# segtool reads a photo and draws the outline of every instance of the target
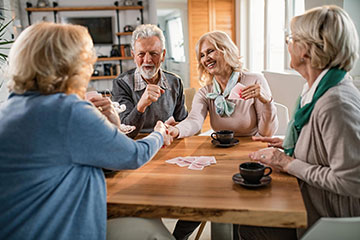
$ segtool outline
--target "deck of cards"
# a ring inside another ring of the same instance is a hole
[[[189,156],[185,157],[178,157],[164,161],[167,163],[177,165],[181,167],[188,167],[188,169],[193,170],[203,170],[204,167],[209,166],[212,164],[216,164],[216,160],[214,156]]]

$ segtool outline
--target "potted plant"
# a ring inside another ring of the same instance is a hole
[[[9,49],[11,44],[15,41],[6,39],[7,28],[11,23],[14,20],[7,21],[1,14],[0,19],[0,98],[2,98],[2,94],[1,93],[5,84],[4,69],[6,68],[7,62],[7,51],[4,51]],[[1,8],[0,7],[1,12],[7,9]],[[1,101],[3,99],[0,99],[0,103]]]

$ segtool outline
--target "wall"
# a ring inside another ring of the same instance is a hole
[[[0,61],[0,86],[1,84],[0,91],[0,104],[8,98],[9,92],[7,87],[7,83],[8,79],[6,75],[7,62],[4,62]],[[5,19],[4,23],[7,23],[10,19],[14,18],[15,15],[18,11],[18,1],[16,0],[10,1],[12,0],[3,0],[0,6],[5,9],[8,9],[5,11],[3,11]],[[14,20],[7,28],[4,36],[0,37],[8,40],[12,40],[17,34],[17,30],[16,26],[19,26],[19,21],[15,18]],[[7,55],[8,55],[9,51],[9,49],[1,49],[1,52]],[[6,45],[2,47],[10,48],[12,46],[10,45]]]
[[[343,8],[345,9],[352,19],[356,27],[359,38],[360,40],[360,1],[358,0],[344,0],[344,4]],[[354,68],[350,73],[356,80],[358,86],[360,89],[360,61],[359,58]],[[360,45],[358,51],[360,57]]]
[[[269,84],[273,94],[274,100],[288,107],[290,116],[294,109],[295,102],[297,98],[301,92],[303,85],[306,81],[300,75],[294,72],[289,74],[287,73],[263,72]],[[359,35],[360,32],[360,1],[356,0],[305,0],[305,6],[306,10],[315,7],[325,5],[334,4],[344,8],[348,13],[354,22],[356,26]],[[354,79],[354,83],[360,90],[360,61],[358,60],[354,68],[350,73]]]
[[[199,79],[197,68],[197,60],[195,50],[195,46],[198,41],[203,34],[210,31],[218,30],[225,31],[235,42],[235,0],[188,0],[188,8],[189,30],[189,49],[190,71],[190,86],[196,88],[196,89],[200,88]]]
[[[61,17],[94,17],[109,16],[113,17],[113,21],[114,43],[118,43],[115,33],[118,32],[116,22],[116,11],[111,10],[109,11],[85,11],[63,12],[58,12],[57,22],[61,22]],[[95,0],[59,0],[55,2],[60,6],[66,7],[73,6],[77,7],[82,6],[114,6],[114,0],[101,0],[103,1]],[[140,11],[136,10],[131,10],[129,11],[120,11],[120,31],[123,32],[123,27],[126,25],[136,26],[136,20],[140,15]],[[31,22],[34,23],[41,20],[54,22],[54,17],[53,12],[33,12],[31,15]],[[31,2],[35,8],[36,6],[37,0],[19,0],[20,6],[20,17],[22,26],[28,26],[28,20],[27,13],[25,10],[26,2]],[[95,81],[91,81],[89,86],[99,90],[112,89],[112,80],[99,80]],[[101,55],[110,56],[111,45],[96,45],[95,48],[98,56]],[[150,2],[146,0],[143,1],[144,8],[143,15],[145,24],[149,22],[149,17],[154,17],[149,12]],[[123,72],[135,67],[135,65],[132,60],[122,60]],[[127,43],[131,43],[131,36],[121,36],[121,44]],[[103,70],[103,62],[99,62],[100,65],[99,70]],[[118,61],[114,61],[113,64],[118,64]]]
[[[180,76],[183,81],[184,87],[190,87],[189,58],[189,43],[187,13],[187,0],[177,0],[176,2],[167,0],[157,0],[157,10],[165,9],[171,11],[170,13],[165,16],[159,17],[158,15],[158,24],[160,25],[161,29],[165,30],[166,24],[166,20],[179,16],[181,18],[182,22],[184,40],[185,58],[185,62],[179,62],[169,59],[170,56],[168,51],[164,65],[165,69],[176,74]],[[167,32],[165,31],[165,38],[168,39]]]
[[[360,14],[359,16],[360,8],[360,1],[358,0],[305,0],[305,9],[307,10],[311,8],[320,6],[325,5],[336,5],[342,7],[349,15],[353,21],[356,27],[359,37],[360,31]],[[353,78],[360,82],[360,63],[359,59],[351,72],[350,70],[350,74],[354,77]],[[360,54],[360,47],[359,49],[359,56]]]

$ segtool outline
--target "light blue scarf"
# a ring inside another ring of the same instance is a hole
[[[213,92],[206,95],[207,98],[211,99],[215,99],[214,103],[216,108],[216,113],[221,116],[225,115],[229,117],[234,112],[235,104],[225,99],[230,93],[236,84],[240,75],[240,72],[233,72],[231,75],[229,80],[223,93],[221,93],[221,89],[220,86],[216,80],[214,76],[213,81]]]

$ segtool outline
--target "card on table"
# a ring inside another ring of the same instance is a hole
[[[167,163],[171,164],[175,164],[181,167],[183,167],[187,166],[189,168],[187,169],[196,170],[202,170],[204,167],[209,166],[212,164],[216,164],[216,160],[214,156],[194,156],[196,157],[190,156],[186,156],[188,157],[178,157],[164,161]]]

